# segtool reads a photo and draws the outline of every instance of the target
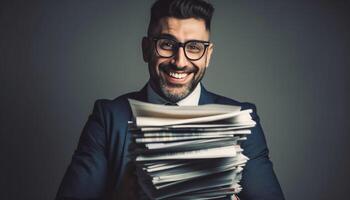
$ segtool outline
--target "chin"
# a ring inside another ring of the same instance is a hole
[[[163,95],[166,99],[172,102],[177,102],[183,99],[188,96],[191,91],[189,87],[189,86],[186,85],[181,87],[176,87],[166,86],[161,88]]]

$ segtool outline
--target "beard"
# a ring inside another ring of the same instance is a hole
[[[163,79],[159,79],[159,84],[161,93],[165,99],[173,103],[175,103],[185,98],[194,90],[198,83],[199,82],[196,82],[194,78],[187,84],[185,85],[174,84],[168,83]]]
[[[196,88],[198,84],[202,79],[205,73],[206,67],[201,69],[197,66],[187,67],[178,68],[177,66],[170,64],[166,64],[162,65],[159,65],[159,73],[167,73],[170,71],[181,71],[187,73],[192,73],[193,75],[192,79],[188,83],[184,84],[178,84],[170,83],[162,76],[156,74],[154,69],[151,69],[151,66],[149,66],[150,76],[150,82],[153,89],[163,98],[170,102],[175,103],[185,98]]]

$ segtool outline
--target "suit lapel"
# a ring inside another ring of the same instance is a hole
[[[204,88],[203,84],[201,84],[201,93],[199,101],[199,105],[210,104],[215,103],[215,98],[213,94],[209,92]]]

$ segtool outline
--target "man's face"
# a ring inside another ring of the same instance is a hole
[[[182,46],[178,49],[174,56],[167,58],[160,57],[155,50],[155,42],[150,38],[144,38],[142,43],[144,59],[148,64],[150,76],[150,83],[153,89],[161,96],[171,102],[176,102],[184,98],[190,94],[201,80],[209,63],[212,51],[212,44],[209,46],[201,59],[194,61],[189,60],[185,55]],[[209,41],[209,33],[206,29],[204,20],[194,19],[196,18],[180,19],[170,17],[161,19],[158,25],[152,30],[152,35],[158,37],[166,36],[167,37],[183,43],[190,40],[194,40]]]

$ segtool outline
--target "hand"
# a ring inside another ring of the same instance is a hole
[[[233,196],[232,194],[231,200],[240,200],[238,196],[234,194]]]

